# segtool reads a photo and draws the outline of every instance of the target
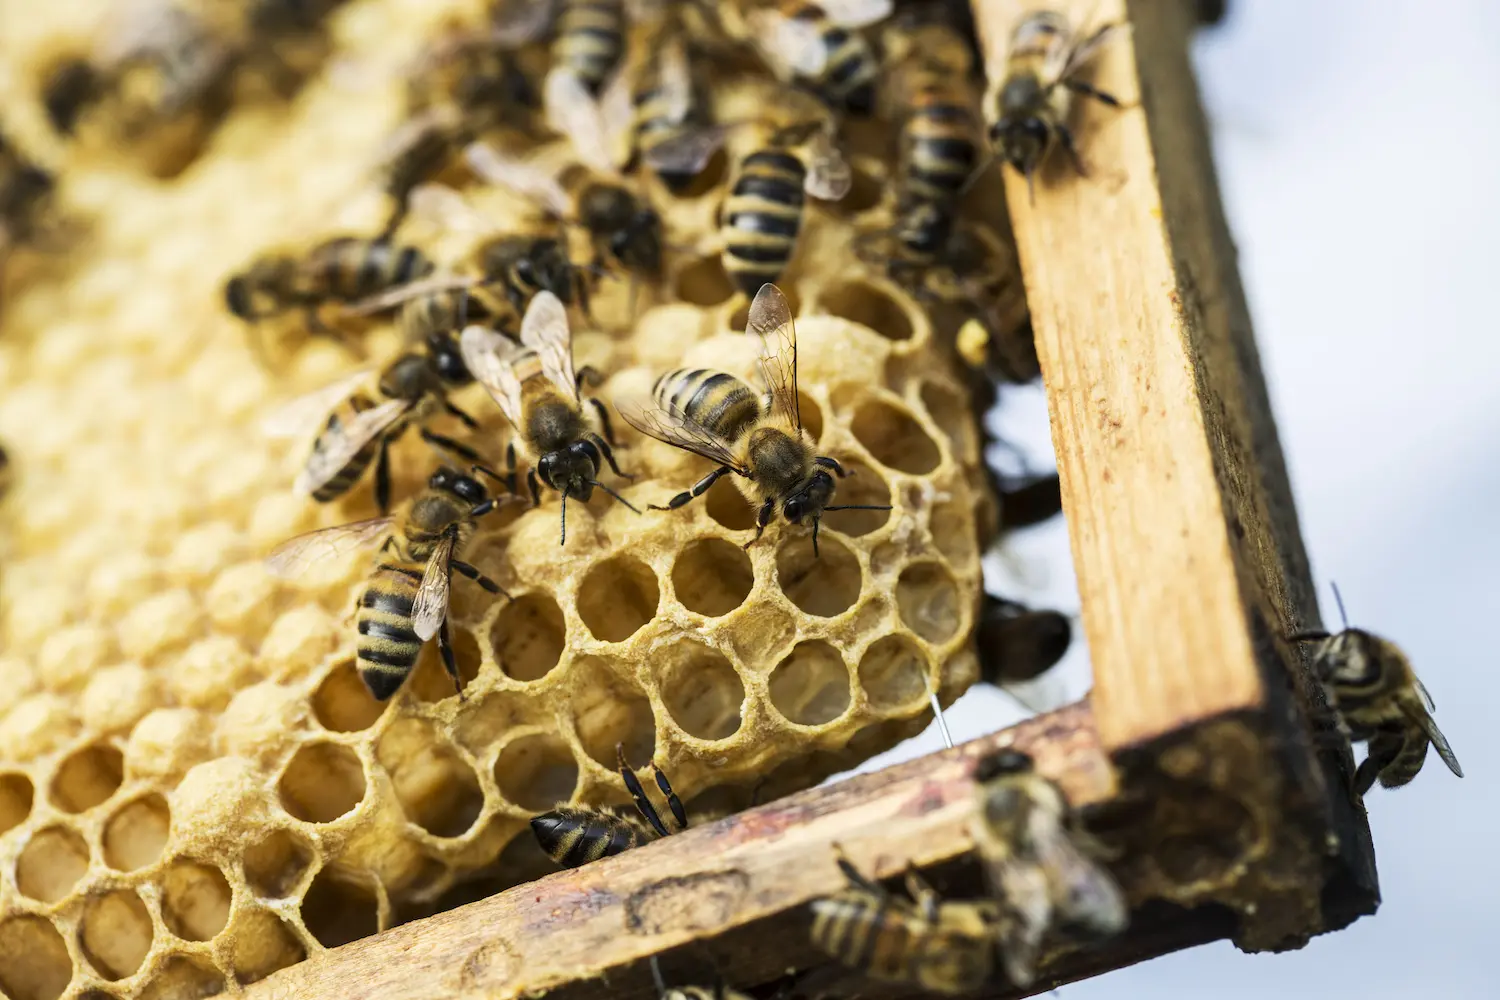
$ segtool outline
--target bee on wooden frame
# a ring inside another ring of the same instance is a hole
[[[572,868],[620,853],[686,828],[687,818],[684,807],[664,773],[652,762],[652,767],[657,786],[667,803],[674,826],[669,827],[651,801],[625,758],[622,746],[617,745],[619,771],[640,818],[611,810],[562,805],[533,817],[530,822],[533,833],[544,852],[563,868]]]
[[[977,991],[991,980],[995,965],[995,929],[1003,914],[996,900],[943,901],[912,866],[906,872],[906,886],[912,900],[902,899],[862,875],[834,844],[837,863],[849,884],[837,894],[812,901],[812,943],[841,963],[877,979],[910,983],[930,992],[959,994]]]
[[[1416,675],[1406,654],[1393,643],[1366,631],[1348,626],[1340,594],[1333,588],[1344,628],[1333,635],[1323,630],[1302,631],[1290,637],[1297,642],[1314,642],[1313,663],[1318,677],[1330,693],[1352,741],[1367,743],[1367,756],[1355,772],[1355,789],[1362,796],[1378,781],[1385,788],[1401,787],[1416,778],[1426,759],[1429,743],[1456,777],[1464,777],[1460,764],[1432,716],[1436,705]]]
[[[469,373],[460,356],[455,360],[452,346],[439,340],[437,351],[409,351],[398,356],[379,373],[373,395],[366,389],[371,373],[367,369],[292,401],[266,418],[261,428],[269,437],[294,437],[302,435],[315,420],[321,423],[307,459],[293,484],[293,491],[325,504],[345,495],[374,463],[373,491],[378,509],[384,514],[390,507],[389,447],[412,425],[419,425],[423,440],[441,450],[477,464],[481,458],[473,449],[424,425],[441,409],[473,430],[478,423],[446,398],[449,390],[468,383]]]
[[[462,689],[447,620],[452,571],[459,571],[490,593],[508,596],[497,584],[461,558],[476,529],[476,509],[491,510],[497,505],[479,481],[449,468],[441,468],[432,475],[425,490],[411,499],[397,514],[305,533],[278,546],[265,560],[272,575],[293,580],[318,562],[379,544],[381,554],[358,601],[356,619],[359,638],[356,668],[372,696],[381,702],[391,698],[415,666],[423,643],[436,636],[443,665],[461,698]]]
[[[1077,93],[1116,108],[1122,105],[1116,97],[1080,79],[1081,74],[1122,25],[1104,25],[1082,40],[1077,39],[1063,14],[1048,10],[1036,10],[1024,16],[1013,30],[1001,72],[992,76],[983,107],[996,155],[1025,177],[1030,191],[1034,175],[1055,143],[1062,146],[1079,175],[1088,174],[1068,121],[1072,96]]]
[[[763,285],[749,309],[747,331],[761,337],[762,351],[759,367],[767,389],[763,396],[732,375],[703,369],[680,369],[666,373],[655,382],[652,404],[636,401],[616,402],[621,415],[640,432],[718,463],[718,467],[690,489],[672,498],[666,507],[652,505],[651,510],[678,509],[705,492],[722,476],[736,473],[741,490],[757,510],[755,535],[745,548],[757,541],[778,512],[792,525],[811,520],[814,554],[822,515],[830,510],[890,510],[888,505],[829,505],[835,490],[835,478],[848,475],[835,458],[818,455],[801,421],[796,365],[796,333],[787,300],[778,287]]]
[[[976,809],[969,827],[985,869],[986,882],[1007,916],[993,925],[1000,959],[1011,982],[1023,987],[1033,982],[1038,952],[1045,936],[1056,929],[1095,939],[1119,934],[1129,921],[1124,896],[1111,875],[1092,859],[1104,853],[1081,826],[1058,785],[1037,773],[1031,757],[1018,751],[1003,748],[980,761],[975,770]]]
[[[516,440],[530,461],[526,479],[534,507],[541,504],[538,480],[562,495],[560,544],[565,544],[567,499],[573,497],[587,503],[596,486],[637,514],[639,510],[597,478],[605,461],[616,475],[629,480],[616,463],[612,448],[613,436],[606,409],[598,399],[587,398],[596,415],[602,434],[595,430],[584,413],[579,374],[574,369],[571,331],[563,303],[549,291],[534,296],[522,321],[519,344],[493,330],[475,325],[464,329],[459,344],[468,369],[490,394],[516,431]],[[516,463],[512,442],[511,467]]]

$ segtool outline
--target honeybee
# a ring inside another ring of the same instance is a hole
[[[42,229],[42,221],[55,186],[55,177],[27,159],[0,131],[0,262],[10,249],[32,239]]]
[[[824,512],[849,509],[890,510],[888,505],[829,505],[835,491],[835,475],[841,478],[848,474],[835,458],[818,455],[801,422],[796,365],[796,332],[786,298],[776,285],[763,285],[749,309],[747,331],[763,338],[759,367],[768,391],[762,397],[735,376],[703,369],[680,369],[663,374],[655,383],[652,405],[635,402],[616,403],[621,415],[640,432],[718,463],[718,467],[688,490],[672,498],[666,507],[650,506],[658,510],[678,509],[705,492],[721,477],[735,472],[741,479],[736,483],[757,510],[755,535],[745,548],[757,541],[779,509],[786,521],[797,525],[810,518],[815,555],[820,521]]]
[[[652,767],[657,785],[668,805],[675,829],[668,827],[626,760],[622,747],[617,745],[619,772],[632,798],[640,818],[612,811],[582,807],[561,806],[533,817],[530,823],[533,833],[544,852],[562,867],[571,868],[614,855],[686,828],[687,820],[685,809],[666,776],[653,762]]]
[[[320,317],[320,308],[330,303],[351,304],[431,274],[435,265],[416,247],[397,245],[384,238],[342,236],[329,239],[301,254],[269,253],[254,259],[245,269],[231,276],[225,284],[224,297],[229,313],[251,324],[293,310],[302,310],[309,332],[334,335],[335,331]]]
[[[1334,590],[1344,628],[1334,635],[1322,630],[1309,630],[1290,636],[1296,642],[1317,642],[1312,658],[1317,675],[1332,696],[1352,741],[1368,743],[1367,755],[1355,774],[1355,790],[1362,796],[1378,781],[1383,788],[1397,788],[1412,781],[1424,765],[1430,743],[1453,774],[1463,778],[1462,766],[1432,717],[1436,705],[1414,672],[1408,658],[1394,643],[1363,630],[1348,627],[1340,594]]]
[[[985,127],[979,110],[980,95],[974,85],[974,59],[968,40],[947,23],[918,24],[896,23],[883,33],[886,64],[889,68],[891,116],[901,122],[897,141],[898,187],[903,204],[917,201],[950,205],[963,193],[984,158]]]
[[[1002,749],[981,760],[975,769],[976,810],[969,827],[985,869],[987,884],[1007,916],[993,926],[1001,961],[1011,982],[1023,987],[1033,982],[1038,951],[1045,933],[1057,929],[1097,938],[1118,934],[1128,923],[1128,909],[1122,893],[1112,876],[1089,857],[1103,852],[1077,820],[1059,786],[1036,773],[1032,757],[1012,749]]]
[[[506,156],[490,145],[475,143],[466,148],[465,158],[473,172],[486,181],[508,188],[536,202],[554,218],[582,227],[590,236],[595,252],[594,266],[610,261],[633,276],[655,280],[660,277],[662,262],[662,224],[657,211],[621,183],[586,163],[574,162],[555,172],[536,163]]]
[[[266,419],[261,428],[270,437],[287,437],[302,433],[311,418],[323,421],[307,459],[293,484],[293,491],[325,504],[346,494],[374,462],[374,497],[383,515],[390,507],[389,446],[413,424],[422,425],[440,408],[473,430],[478,422],[447,399],[447,392],[471,380],[460,353],[455,364],[451,346],[441,344],[438,352],[408,351],[398,356],[379,373],[374,396],[364,391],[370,372],[363,371],[293,401]],[[482,459],[472,448],[420,425],[419,435],[433,446],[477,464]]]
[[[880,65],[868,40],[857,30],[887,18],[893,9],[892,0],[822,0],[818,4],[802,0],[780,0],[771,7],[757,8],[739,17],[731,5],[725,22],[732,32],[754,43],[773,70],[785,80],[807,87],[833,108],[855,115],[869,115],[876,107],[876,81],[880,74]]]
[[[496,584],[461,557],[476,528],[476,510],[494,510],[495,502],[478,480],[448,468],[441,468],[430,477],[426,489],[410,500],[399,514],[308,532],[279,545],[266,559],[267,570],[283,578],[296,578],[317,562],[381,543],[381,553],[358,602],[356,621],[359,638],[356,666],[371,695],[379,701],[389,700],[414,667],[423,644],[436,634],[441,659],[461,698],[461,683],[446,621],[453,570],[470,578],[490,593],[509,596]]]
[[[534,296],[521,323],[519,344],[490,329],[475,325],[464,329],[459,344],[468,369],[491,395],[515,430],[518,441],[531,461],[526,480],[534,507],[541,503],[538,479],[562,495],[560,546],[566,540],[566,504],[570,496],[588,502],[596,486],[634,512],[639,510],[597,478],[602,459],[618,477],[629,479],[617,466],[612,449],[613,435],[604,405],[592,396],[586,400],[594,409],[603,435],[595,431],[583,413],[579,374],[574,369],[570,329],[563,303],[553,294],[544,290]]]
[[[412,189],[436,176],[471,141],[492,128],[507,126],[529,129],[531,112],[540,104],[533,87],[510,48],[491,32],[474,30],[451,22],[421,54],[407,73],[406,120],[387,141],[381,165],[385,189],[394,201],[393,213],[384,231],[391,234],[404,218]]]
[[[1084,40],[1077,41],[1064,15],[1050,10],[1036,10],[1022,18],[1013,30],[1002,76],[993,76],[984,100],[984,111],[995,153],[1025,177],[1030,191],[1035,173],[1056,140],[1061,144],[1079,174],[1088,173],[1067,123],[1073,93],[1084,95],[1116,108],[1122,106],[1116,97],[1081,80],[1079,75],[1121,25],[1103,25]]]
[[[1071,645],[1072,625],[1067,615],[1051,610],[1033,610],[1018,602],[984,594],[978,629],[981,669],[981,679],[1000,688],[1015,683],[1035,680],[1058,663]]]
[[[995,928],[1001,917],[1000,905],[992,900],[944,902],[911,866],[906,872],[906,885],[911,901],[893,895],[882,886],[865,878],[834,844],[838,866],[848,880],[848,886],[837,894],[812,901],[813,922],[811,939],[814,945],[841,963],[877,979],[912,983],[934,993],[955,994],[972,992],[986,985],[993,975],[995,960]]]
[[[630,68],[632,118],[630,123],[631,149],[644,165],[650,168],[669,190],[679,195],[689,188],[722,143],[719,135],[712,133],[703,90],[694,74],[687,39],[678,24],[663,24],[649,28],[650,36],[631,48],[635,55]],[[684,141],[696,141],[696,148],[684,148]]]

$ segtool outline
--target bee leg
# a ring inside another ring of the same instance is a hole
[[[1056,126],[1056,132],[1063,147],[1079,176],[1088,178],[1089,172],[1078,151],[1074,137],[1071,130],[1067,125],[1060,123]]]
[[[675,510],[685,505],[695,498],[702,495],[721,477],[733,471],[729,466],[722,466],[703,478],[688,491],[683,492],[673,497],[665,507],[657,505],[648,505],[648,509],[659,510]]]
[[[669,836],[671,831],[666,828],[659,814],[646,795],[644,789],[630,767],[624,756],[622,744],[617,744],[617,754],[619,765],[619,771],[625,784],[633,799],[637,809],[659,837]]]
[[[452,569],[471,579],[490,593],[502,595],[509,600],[511,596],[497,584],[472,565],[454,558],[450,563]]]
[[[909,863],[905,875],[905,884],[908,892],[917,904],[924,918],[932,924],[938,921],[940,898],[934,889],[922,877],[914,865]]]
[[[885,887],[865,877],[844,854],[842,848],[839,844],[835,843],[831,845],[834,851],[836,863],[842,873],[853,886],[881,898],[886,898],[889,894]]]
[[[586,383],[590,388],[596,388],[604,382],[604,375],[592,366],[586,365],[576,371],[576,386],[581,390]],[[589,402],[599,405],[596,399]]]
[[[1093,98],[1109,106],[1116,108],[1122,107],[1120,100],[1111,94],[1082,81],[1069,78],[1061,81],[1064,86],[1071,91]]]
[[[383,515],[388,514],[390,507],[391,486],[389,462],[389,438],[382,438],[378,454],[374,476],[374,494],[378,510]]]
[[[753,538],[741,548],[747,549],[761,539],[766,527],[775,516],[775,499],[770,499],[765,502],[759,510],[757,515],[756,532]],[[814,549],[816,558],[816,532],[814,538]]]
[[[446,436],[438,434],[423,427],[419,432],[424,441],[437,448],[451,452],[467,461],[478,463],[483,457],[471,448]]]
[[[619,467],[616,461],[611,447],[608,441],[596,437],[594,442],[616,476],[628,480],[633,480],[634,476],[623,472]]]
[[[846,477],[851,474],[845,470],[836,459],[826,456],[819,456],[814,460],[815,464],[832,469],[841,479]]]
[[[440,624],[437,636],[439,652],[445,669],[454,684],[456,693],[462,702],[464,696],[461,677],[459,673],[452,647],[448,621],[445,614]]]
[[[478,422],[466,412],[449,401],[444,400],[442,405],[445,411],[457,419],[471,430],[477,430],[479,426]]]
[[[508,444],[506,453],[507,463],[507,483],[508,491],[513,495],[518,495],[517,470],[517,461],[514,440]]]
[[[538,478],[535,469],[529,469],[527,475],[527,481],[532,501],[532,507],[538,507],[541,505]]]
[[[1365,796],[1398,758],[1405,743],[1405,738],[1402,734],[1385,731],[1378,731],[1372,736],[1367,745],[1367,756],[1358,767],[1355,777],[1355,789],[1361,797]]]
[[[679,830],[687,828],[688,823],[687,816],[682,802],[671,786],[665,774],[653,761],[652,766],[657,786],[666,799],[670,810]]]
[[[617,442],[613,434],[613,428],[605,406],[597,397],[590,397],[588,401],[596,411],[601,427],[605,443],[610,446],[616,446]],[[610,466],[614,467],[613,459]],[[616,473],[620,474],[616,467]]]

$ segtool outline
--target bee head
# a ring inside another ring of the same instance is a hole
[[[382,373],[379,384],[379,393],[390,399],[416,400],[436,388],[437,373],[432,362],[427,356],[416,353],[405,353],[392,362]]]
[[[599,457],[596,447],[589,441],[578,441],[566,448],[556,450],[542,456],[538,462],[537,472],[544,481],[570,498],[587,501],[591,498],[596,481]]]
[[[72,135],[84,109],[100,97],[103,85],[98,72],[84,59],[70,58],[55,67],[48,75],[43,87],[42,100],[49,122],[60,135]]]
[[[926,199],[914,203],[901,215],[897,225],[897,236],[904,247],[912,253],[926,257],[938,254],[947,243],[952,232],[953,214],[938,204]]]
[[[874,82],[867,82],[858,86],[846,95],[843,102],[846,112],[856,116],[868,116],[873,112],[876,101],[876,94]]]
[[[1034,761],[1028,754],[1011,748],[1007,748],[995,752],[980,760],[975,767],[974,778],[977,782],[986,782],[999,777],[1031,773],[1034,769]]]
[[[479,505],[488,499],[487,491],[479,481],[456,470],[446,467],[441,467],[431,476],[428,483],[430,489],[452,495],[465,502],[471,507]]]
[[[1031,113],[1001,117],[991,129],[991,138],[1000,156],[1016,170],[1029,177],[1035,172],[1047,148],[1051,132],[1045,121]]]
[[[574,292],[574,267],[564,248],[556,239],[538,240],[531,254],[523,257],[516,263],[516,274],[523,281],[538,289],[552,292],[565,304],[571,304]]]
[[[1360,629],[1348,628],[1323,640],[1316,659],[1316,668],[1322,680],[1335,688],[1364,688],[1378,684],[1385,672],[1385,659],[1382,648],[1384,644],[1372,634]]]
[[[783,503],[782,510],[783,516],[788,523],[799,524],[805,518],[819,519],[824,509],[833,496],[835,485],[832,475],[820,467],[800,489],[787,496]]]
[[[254,321],[274,314],[280,310],[280,301],[284,291],[290,289],[296,270],[296,263],[289,257],[274,255],[256,259],[248,268],[231,276],[226,283],[224,291],[225,303],[232,315],[247,321]]]
[[[441,381],[447,386],[456,387],[467,385],[474,379],[463,358],[457,341],[448,331],[430,333],[426,341],[427,351],[432,367]]]

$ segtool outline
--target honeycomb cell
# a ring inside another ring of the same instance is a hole
[[[169,837],[171,816],[167,801],[159,793],[152,793],[126,803],[114,812],[105,825],[102,837],[104,860],[110,867],[120,871],[132,871],[154,863],[160,855]]]
[[[964,398],[953,389],[931,381],[924,381],[919,394],[923,404],[934,421],[956,448],[966,450],[973,447],[976,430],[976,417]]]
[[[836,538],[825,535],[820,537],[816,554],[809,534],[798,534],[783,539],[777,553],[777,582],[785,594],[801,611],[820,617],[834,617],[849,609],[858,598],[862,587],[862,571],[854,554]]]
[[[655,721],[649,700],[637,691],[622,688],[606,667],[598,667],[585,673],[581,671],[571,701],[575,730],[586,755],[610,770],[616,766],[616,745],[622,745],[629,760],[651,760],[655,746]]]
[[[76,751],[63,761],[53,778],[50,789],[50,799],[57,808],[70,813],[79,813],[105,802],[119,787],[123,779],[123,754],[117,747],[104,743],[95,743]]]
[[[842,463],[849,476],[838,479],[834,505],[890,506],[891,502],[891,491],[883,475],[865,463],[851,460]],[[825,512],[820,527],[837,531],[851,537],[863,536],[883,527],[892,517],[892,510],[837,510]]]
[[[97,624],[78,624],[61,629],[48,635],[35,654],[38,675],[43,685],[54,691],[76,690],[88,681],[94,671],[114,655],[114,641],[112,633]]]
[[[844,214],[856,214],[867,211],[879,205],[883,197],[885,186],[880,179],[864,169],[855,166],[851,171],[851,186],[849,192],[835,204],[837,211]]]
[[[79,714],[86,727],[95,732],[121,732],[129,729],[160,702],[154,678],[139,664],[125,663],[102,668],[94,672],[79,698]]]
[[[190,941],[210,941],[227,925],[232,899],[232,891],[223,873],[217,867],[191,860],[177,859],[168,866],[161,878],[161,907],[163,919],[168,929],[179,938]]]
[[[943,643],[956,634],[962,617],[957,586],[950,573],[942,564],[930,560],[909,565],[901,574],[896,585],[897,606],[902,621],[918,635],[932,643]]]
[[[223,568],[210,584],[204,599],[209,619],[221,627],[240,630],[247,634],[261,634],[267,629],[277,613],[278,582],[267,573],[262,562],[257,560],[241,563]]]
[[[735,294],[735,288],[725,272],[719,255],[710,255],[698,259],[687,265],[678,273],[676,281],[676,293],[679,299],[697,306],[713,307],[729,300]]]
[[[753,587],[754,575],[750,558],[740,545],[715,537],[697,539],[684,546],[678,554],[672,569],[673,588],[678,600],[689,610],[710,617],[719,617],[742,605]]]
[[[798,643],[773,670],[767,684],[773,706],[788,720],[799,725],[819,725],[829,722],[843,714],[850,704],[850,688],[848,670],[839,652],[827,642],[817,640]]]
[[[30,838],[16,860],[15,876],[18,888],[24,895],[43,902],[54,902],[66,897],[87,871],[89,864],[89,849],[82,836],[70,827],[54,826],[39,831]]]
[[[313,859],[312,848],[298,835],[288,830],[276,829],[265,835],[245,849],[241,858],[245,879],[252,891],[262,898],[273,899],[289,896],[300,883]]]
[[[276,618],[263,638],[259,653],[262,661],[275,677],[289,678],[305,676],[328,654],[332,652],[338,640],[338,626],[327,614],[315,606],[306,605],[292,608]]]
[[[200,627],[202,615],[196,595],[185,589],[175,589],[154,593],[131,609],[117,624],[116,633],[121,650],[132,659],[145,659],[175,646],[184,645],[194,638]]]
[[[594,565],[584,578],[577,595],[577,605],[580,616],[595,638],[607,642],[619,642],[627,639],[655,617],[659,603],[659,586],[655,575],[650,567],[638,560],[627,556],[619,556]]]
[[[23,773],[0,773],[0,836],[26,820],[30,813],[34,798],[34,787],[30,779]]]
[[[127,767],[131,774],[138,777],[167,778],[175,777],[212,754],[210,723],[204,714],[189,708],[171,708],[152,711],[139,721],[130,733],[125,752]]]
[[[102,977],[111,980],[123,979],[135,973],[150,950],[153,938],[153,926],[148,910],[139,895],[132,889],[117,889],[89,899],[85,904],[79,923],[79,942],[88,961]]]
[[[278,784],[280,800],[287,812],[298,819],[319,824],[332,822],[357,807],[366,793],[366,783],[363,767],[358,757],[351,749],[336,743],[318,742],[302,746],[288,763]]]
[[[514,739],[500,750],[494,768],[495,781],[503,797],[523,809],[541,811],[572,798],[578,779],[578,766],[568,746],[561,740],[551,734],[537,733]]]
[[[941,453],[937,445],[905,408],[881,399],[868,399],[857,408],[851,423],[851,431],[877,461],[889,468],[916,475],[923,475],[936,469],[941,460]]]
[[[56,1000],[71,981],[73,971],[66,944],[57,929],[47,920],[34,916],[15,916],[0,923],[0,987],[11,1000]]]
[[[411,691],[420,702],[432,703],[455,697],[455,683],[443,664],[436,640],[425,645],[408,682]],[[465,690],[477,678],[482,662],[478,643],[466,629],[450,624],[450,638],[459,680],[458,691]]]
[[[718,651],[690,642],[681,642],[672,651],[659,675],[658,684],[667,712],[681,729],[689,735],[703,740],[721,740],[733,735],[740,729],[744,690],[743,683],[727,659]]]
[[[735,477],[727,476],[720,479],[710,488],[702,499],[706,512],[712,520],[726,528],[735,531],[749,530],[755,528],[755,513],[733,481]]]
[[[246,911],[237,919],[232,941],[231,957],[235,979],[240,985],[246,985],[263,979],[275,972],[301,961],[306,957],[305,949],[290,928],[275,914],[259,909]]]
[[[0,721],[0,760],[13,761],[30,760],[49,752],[68,739],[74,728],[70,706],[71,700],[51,693],[41,693],[19,699]]]
[[[817,401],[805,392],[799,392],[798,413],[804,429],[815,444],[821,439],[823,428],[823,419],[822,410]]]
[[[338,663],[329,671],[312,696],[312,706],[315,718],[326,729],[338,732],[353,732],[365,730],[376,721],[386,705],[374,699],[359,675],[353,659],[346,659]]]
[[[930,529],[934,545],[941,556],[953,563],[967,563],[975,558],[978,546],[977,531],[972,512],[961,500],[948,500],[933,506],[930,521]]]
[[[502,604],[491,631],[491,639],[496,659],[502,671],[510,678],[524,682],[537,680],[545,676],[558,662],[564,648],[565,624],[562,610],[551,596],[543,593],[524,594]]]
[[[476,774],[463,757],[423,720],[405,719],[390,726],[382,736],[376,750],[377,759],[389,776],[398,802],[409,820],[436,836],[455,837],[464,834],[479,817],[483,804],[483,796]]]
[[[240,554],[243,544],[242,535],[233,525],[220,521],[197,526],[186,531],[177,537],[175,545],[164,561],[164,568],[175,580],[185,583],[197,583],[213,577],[221,568],[231,564]]]
[[[900,341],[911,339],[914,332],[907,308],[881,289],[863,281],[850,281],[836,284],[821,290],[818,299],[820,310],[858,323],[891,340]]]
[[[373,934],[378,930],[378,901],[374,891],[366,879],[329,867],[317,873],[303,899],[300,910],[303,924],[322,945],[330,949]]]
[[[927,690],[927,664],[924,655],[908,637],[897,633],[880,638],[867,649],[858,666],[859,683],[874,708],[886,710],[907,706],[926,696]]]
[[[178,697],[187,705],[212,710],[223,709],[235,692],[254,683],[260,679],[254,660],[241,643],[231,635],[218,635],[201,640],[184,651],[171,675],[171,681]]]
[[[159,965],[139,994],[140,1000],[198,1000],[223,993],[226,988],[225,980],[217,970],[195,959],[180,955],[172,955]]]

